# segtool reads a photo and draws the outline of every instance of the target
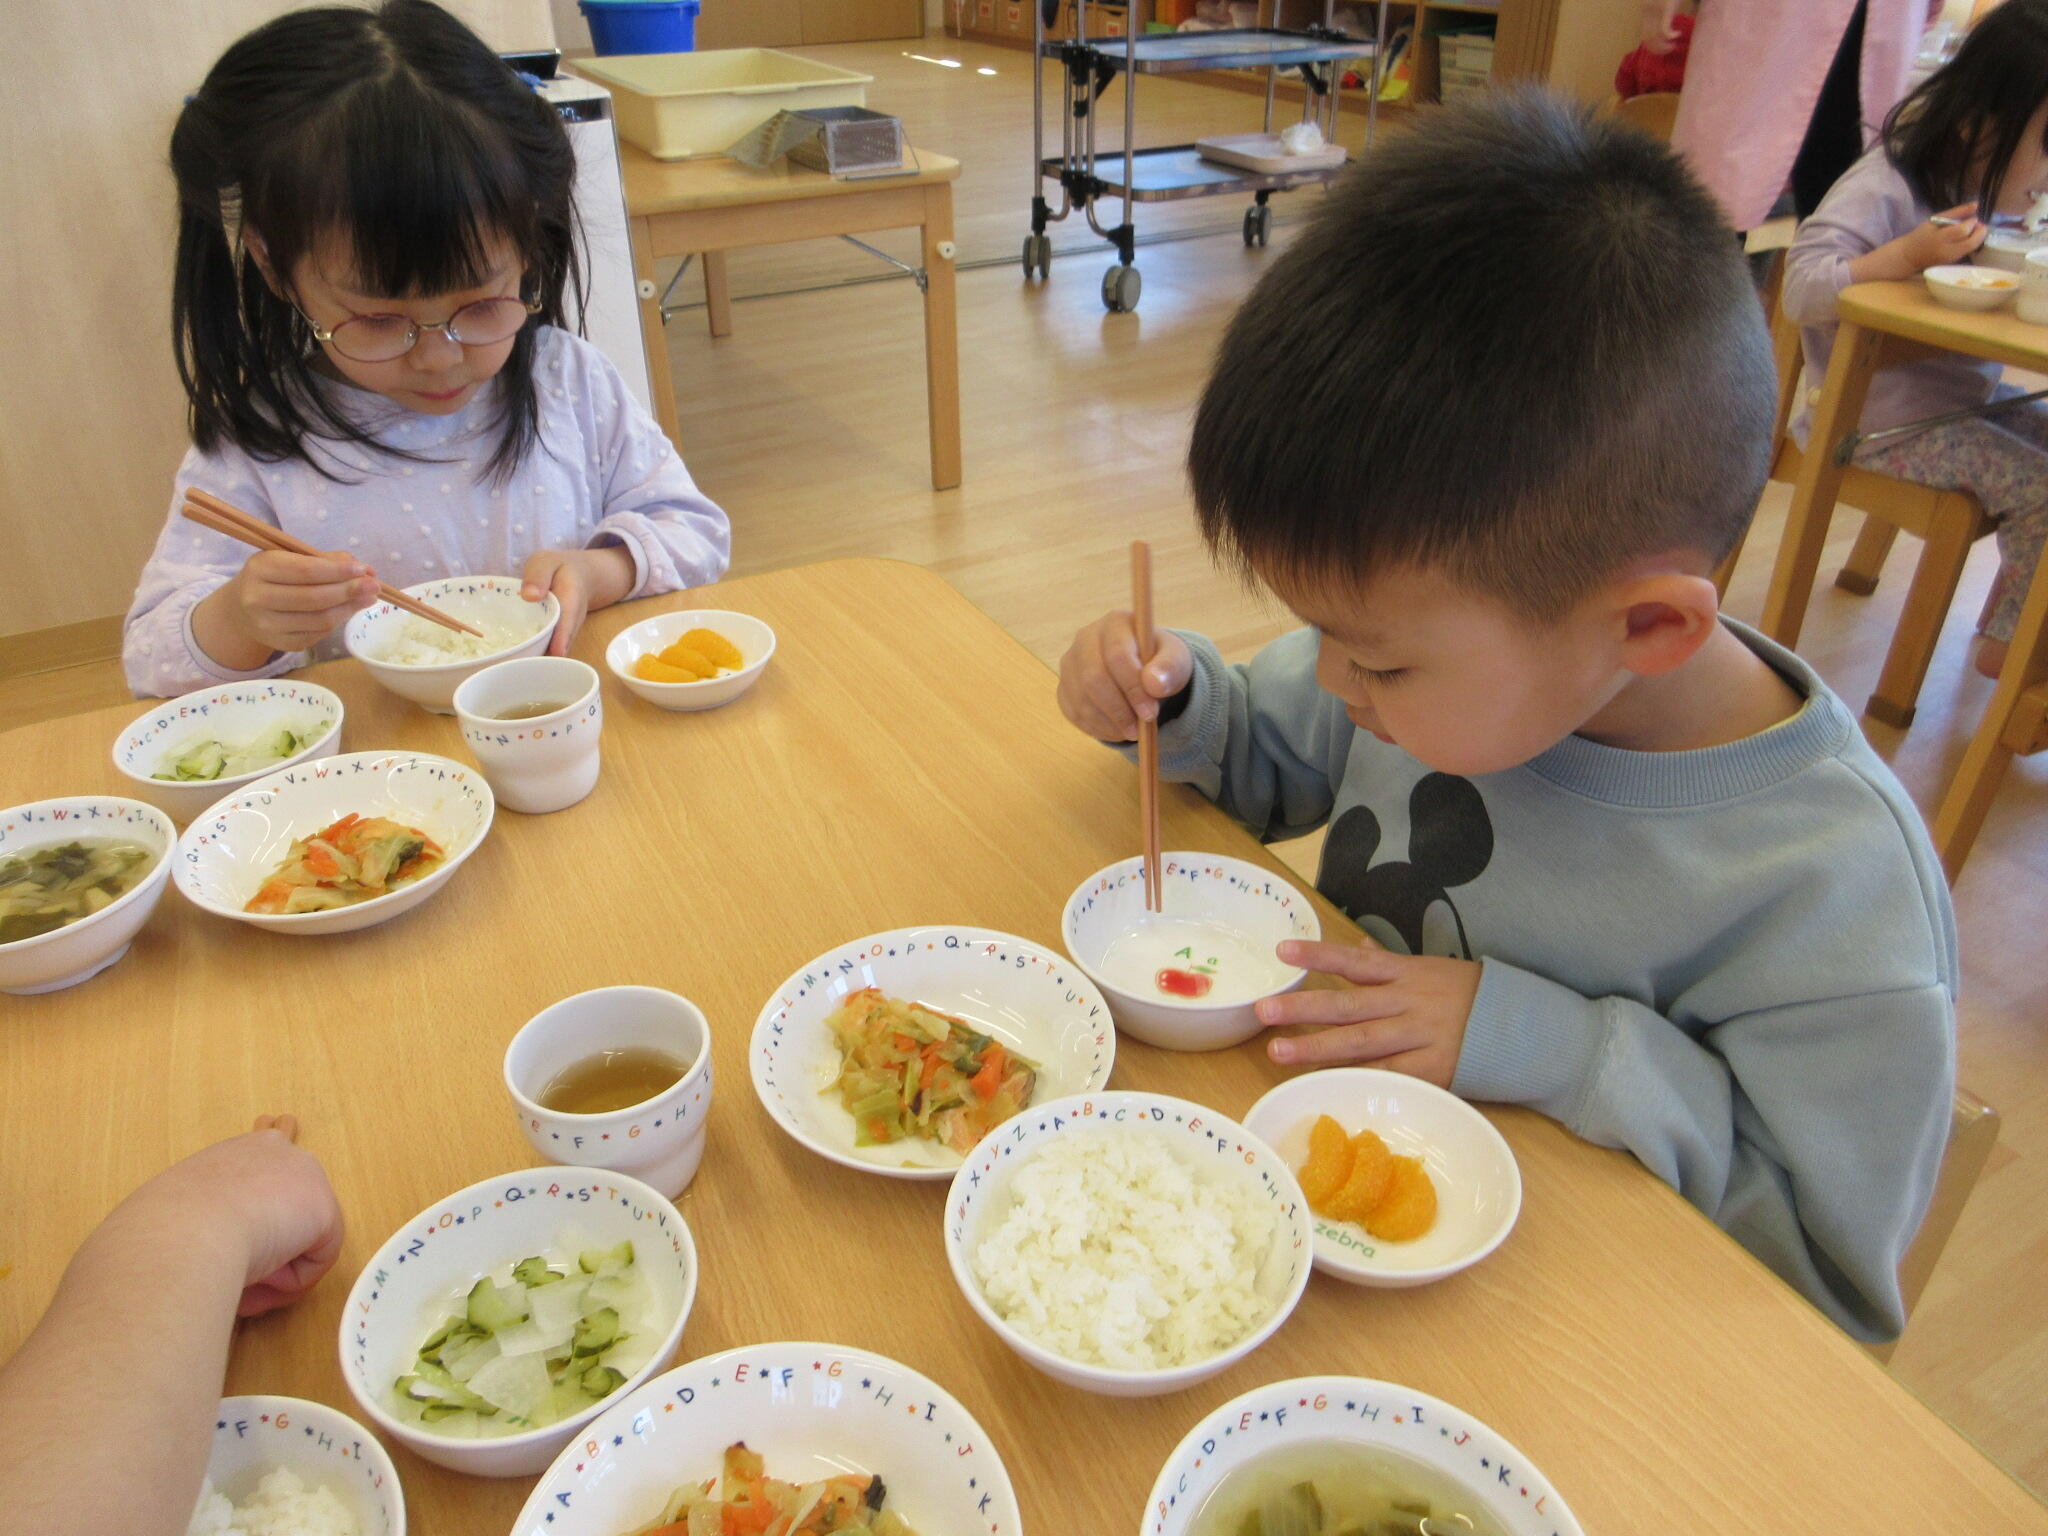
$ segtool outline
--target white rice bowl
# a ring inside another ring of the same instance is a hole
[[[289,1468],[278,1467],[265,1474],[239,1506],[215,1488],[210,1479],[203,1481],[200,1500],[188,1527],[187,1536],[362,1536],[362,1525],[329,1486],[307,1483]]]
[[[1035,1106],[990,1134],[971,1153],[949,1189],[945,1239],[949,1263],[968,1303],[1012,1350],[1053,1378],[1090,1391],[1134,1397],[1178,1390],[1217,1374],[1258,1347],[1290,1314],[1306,1285],[1312,1249],[1310,1215],[1290,1168],[1244,1128],[1198,1104],[1145,1092],[1084,1094]]]
[[[1103,1129],[1057,1139],[1023,1165],[1010,1181],[1011,1207],[985,1230],[972,1255],[973,1272],[998,1315],[1040,1344],[1078,1362],[1131,1370],[1184,1366],[1221,1352],[1245,1336],[1269,1310],[1256,1279],[1276,1226],[1272,1212],[1240,1185],[1206,1179],[1156,1141],[1135,1130]]]
[[[560,616],[560,602],[549,592],[539,604],[524,601],[522,579],[509,576],[471,576],[424,582],[403,589],[408,595],[482,631],[481,637],[450,629],[383,601],[354,614],[344,628],[344,646],[382,686],[435,713],[451,714],[454,690],[471,675],[498,661],[540,653],[546,649]]]

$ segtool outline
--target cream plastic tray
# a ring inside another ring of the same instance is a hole
[[[667,160],[717,156],[777,112],[832,106],[866,106],[866,89],[873,77],[776,50],[758,48],[603,57],[570,61],[573,71],[608,88],[612,94],[619,136],[657,158]]]
[[[1333,168],[1345,163],[1347,152],[1341,145],[1328,144],[1306,155],[1285,154],[1278,134],[1253,133],[1212,137],[1197,141],[1196,148],[1202,158],[1260,173],[1277,174]]]

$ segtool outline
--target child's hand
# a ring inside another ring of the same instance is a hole
[[[1189,684],[1193,668],[1192,652],[1180,637],[1164,629],[1155,630],[1158,648],[1150,664],[1140,665],[1133,614],[1118,610],[1080,630],[1061,661],[1058,700],[1067,719],[1087,734],[1105,742],[1125,742],[1136,738],[1140,720],[1157,719],[1160,700],[1169,699]]]
[[[1983,244],[1990,231],[1989,226],[1977,218],[1976,204],[1963,204],[1938,216],[1956,222],[1948,225],[1925,221],[1904,235],[1851,262],[1851,277],[1857,281],[1909,279],[1934,266],[1962,263]]]
[[[259,1117],[252,1132],[206,1147],[143,1184],[123,1203],[127,1215],[160,1218],[190,1239],[195,1231],[246,1253],[245,1281],[237,1315],[252,1316],[292,1303],[322,1277],[338,1258],[344,1233],[341,1212],[327,1176],[314,1156],[295,1145],[296,1121],[287,1115]]]
[[[353,614],[375,602],[378,584],[373,572],[356,559],[339,553],[307,556],[266,549],[251,556],[223,589],[234,627],[249,640],[272,652],[304,651],[328,637]]]
[[[1312,1034],[1272,1039],[1267,1047],[1272,1060],[1287,1065],[1366,1064],[1411,1075],[1448,1089],[1454,1076],[1469,1015],[1479,987],[1482,967],[1476,962],[1431,956],[1401,956],[1366,941],[1357,946],[1323,942],[1288,941],[1278,945],[1278,957],[1286,963],[1336,976],[1356,984],[1356,989],[1302,990],[1262,1000],[1255,1009],[1262,1025],[1329,1025]]]
[[[537,551],[524,565],[522,595],[528,602],[539,602],[552,591],[561,606],[560,618],[546,654],[565,656],[589,612],[621,600],[632,588],[634,577],[633,557],[618,545],[588,549]]]

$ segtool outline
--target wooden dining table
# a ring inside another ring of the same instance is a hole
[[[891,1355],[937,1380],[979,1419],[1005,1460],[1033,1536],[1133,1533],[1160,1464],[1195,1421],[1248,1387],[1299,1375],[1343,1373],[1399,1383],[1452,1402],[1495,1427],[1544,1470],[1595,1536],[2048,1532],[2048,1511],[1801,1299],[1624,1152],[1592,1146],[1535,1112],[1487,1107],[1520,1161],[1526,1194],[1509,1240],[1475,1269],[1415,1290],[1362,1289],[1319,1274],[1279,1333],[1224,1375],[1166,1398],[1115,1400],[1060,1386],[1013,1356],[965,1305],[942,1256],[943,1185],[897,1181],[829,1163],[782,1135],[749,1089],[749,1030],[780,979],[822,951],[869,932],[942,921],[985,925],[1057,947],[1062,903],[1084,877],[1133,851],[1139,830],[1133,768],[1061,722],[1048,670],[931,572],[860,559],[790,569],[597,614],[573,647],[591,661],[622,626],[672,607],[715,606],[755,613],[778,632],[775,658],[750,693],[712,713],[665,714],[608,681],[603,776],[588,801],[540,818],[506,813],[442,892],[396,921],[344,936],[296,938],[221,920],[169,893],[124,960],[86,985],[38,998],[0,998],[0,1356],[19,1343],[46,1303],[72,1248],[125,1192],[169,1162],[272,1111],[294,1111],[337,1187],[350,1229],[337,1272],[299,1307],[240,1326],[225,1390],[310,1396],[352,1411],[337,1363],[337,1326],[349,1280],[386,1235],[431,1202],[478,1179],[532,1165],[500,1078],[504,1045],[527,1018],[564,995],[617,982],[669,987],[702,1005],[714,1035],[718,1088],[702,1170],[678,1202],[701,1252],[701,1281],[681,1356],[782,1339],[829,1341]],[[122,789],[108,749],[135,709],[116,707],[0,734],[0,802]],[[1111,1084],[1173,1093],[1237,1117],[1283,1075],[1257,1046],[1181,1055],[1122,1040]],[[531,1480],[471,1480],[392,1447],[419,1536],[507,1532]],[[455,722],[402,703],[345,660],[309,670],[346,700],[348,749],[407,748],[465,757]],[[1205,800],[1178,786],[1163,795],[1164,844],[1281,864]],[[828,1273],[812,1261],[818,1232],[836,1234]],[[1318,897],[1326,935],[1357,932]]]

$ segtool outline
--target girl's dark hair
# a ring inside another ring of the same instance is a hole
[[[2048,98],[2048,0],[2004,0],[1971,29],[1957,54],[1894,107],[1885,122],[1882,139],[1888,157],[1920,197],[1939,210],[1975,201],[1984,216],[1995,209],[2008,169],[2032,116]]]
[[[226,442],[265,462],[299,459],[332,476],[305,445],[309,434],[401,455],[346,418],[310,372],[317,351],[303,317],[271,289],[237,240],[242,225],[261,236],[272,272],[286,282],[300,260],[330,240],[350,255],[353,281],[368,292],[398,298],[435,295],[478,285],[490,275],[493,241],[507,240],[524,263],[526,297],[540,301],[539,323],[562,325],[565,289],[582,294],[573,205],[574,153],[556,113],[459,20],[427,0],[388,0],[373,10],[328,5],[286,14],[246,34],[225,52],[180,115],[170,144],[180,208],[172,313],[176,359],[189,402],[191,437],[202,452]],[[487,469],[495,479],[508,475],[539,440],[539,407],[533,373],[537,326],[530,322],[519,334],[499,378],[497,441]]]

